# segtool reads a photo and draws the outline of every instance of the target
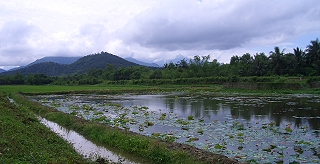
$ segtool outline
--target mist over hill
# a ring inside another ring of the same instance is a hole
[[[0,73],[7,71],[5,70],[0,68]]]
[[[140,61],[135,59],[131,57],[127,57],[129,58],[123,58],[126,60],[140,65],[152,67],[161,67],[156,63],[149,63]]]

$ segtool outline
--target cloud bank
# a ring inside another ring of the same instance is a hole
[[[212,59],[216,58],[221,62],[228,62],[232,55],[241,55],[247,52],[254,54],[266,50],[271,51],[274,46],[283,46],[282,48],[291,49],[297,46],[303,48],[310,42],[300,43],[299,38],[306,36],[316,39],[320,34],[320,4],[315,0],[304,1],[300,0],[293,1],[289,0],[278,1],[234,0],[230,1],[224,0],[181,0],[147,1],[143,0],[131,1],[70,1],[66,2],[61,0],[47,4],[42,1],[32,1],[22,2],[16,1],[0,2],[0,8],[3,12],[0,23],[0,66],[25,65],[39,58],[46,56],[82,56],[103,51],[109,52],[122,57],[132,57],[146,61],[170,60],[180,54],[187,57],[191,57],[195,55],[206,55],[210,54]]]

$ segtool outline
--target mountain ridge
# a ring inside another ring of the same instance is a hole
[[[32,64],[32,63],[28,64],[31,66],[27,66],[22,68],[18,68],[17,70],[13,70],[0,73],[0,75],[11,75],[16,73],[20,73],[25,75],[37,73],[41,73],[45,74],[49,76],[58,76],[70,74],[80,73],[84,73],[88,71],[90,69],[104,69],[108,63],[114,66],[114,68],[134,66],[141,66],[135,63],[131,62],[130,62],[118,56],[105,52],[102,51],[101,53],[98,53],[85,56],[80,58],[74,62],[70,64],[61,64],[53,62],[44,62]]]
[[[151,67],[161,67],[156,63],[149,63],[137,60],[137,59],[130,57],[126,57],[128,58],[124,58],[125,60],[141,65]]]
[[[5,72],[7,71],[5,70],[0,68],[0,73]]]

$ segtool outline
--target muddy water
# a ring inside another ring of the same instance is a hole
[[[139,159],[135,157],[130,157],[130,155],[118,152],[114,150],[112,151],[105,148],[106,147],[99,146],[86,139],[81,135],[77,133],[74,131],[64,128],[53,122],[47,120],[43,118],[41,118],[41,123],[45,125],[65,140],[73,144],[73,145],[77,152],[88,158],[95,160],[99,157],[101,157],[113,162],[119,162],[125,164],[134,164],[147,163],[141,159]]]

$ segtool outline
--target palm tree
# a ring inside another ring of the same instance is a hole
[[[305,57],[305,52],[301,50],[298,46],[297,48],[294,48],[293,51],[294,51],[293,53],[295,60],[295,66],[294,64],[295,72],[299,74],[300,74],[304,73],[302,69],[304,67]]]
[[[263,53],[258,54],[258,53],[254,56],[253,67],[252,65],[253,74],[258,76],[262,76],[266,74],[267,72],[268,62],[269,60],[267,56]]]
[[[310,44],[308,45],[306,50],[307,64],[314,64],[312,63],[316,60],[319,60],[320,58],[320,43],[318,38],[315,40],[310,42]]]
[[[285,65],[285,62],[283,56],[284,58],[284,48],[281,52],[280,49],[280,48],[276,46],[275,48],[274,46],[274,51],[270,51],[270,57],[269,55],[271,70],[272,68],[272,73],[280,75],[283,72],[281,72],[283,69]]]
[[[320,43],[318,37],[316,40],[309,42],[311,43],[307,46],[306,53],[306,57],[307,61],[306,61],[308,65],[312,67],[313,69],[317,69],[314,71],[318,72],[318,76],[320,73]]]

